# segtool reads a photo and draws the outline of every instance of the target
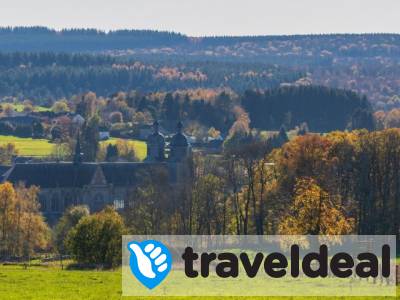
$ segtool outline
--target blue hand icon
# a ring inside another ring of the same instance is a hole
[[[148,288],[152,289],[160,284],[170,272],[172,264],[172,257],[167,247],[158,241],[152,240],[146,240],[148,241],[138,242],[133,241],[127,244],[130,252],[130,267],[133,274],[140,282]]]

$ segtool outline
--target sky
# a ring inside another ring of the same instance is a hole
[[[152,29],[174,31],[193,36],[228,35],[264,35],[338,33],[400,33],[400,0],[112,0],[0,0],[0,26],[24,26],[41,25],[57,29],[68,28],[95,28],[104,30],[125,29]]]

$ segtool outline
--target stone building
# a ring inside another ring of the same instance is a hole
[[[107,205],[112,205],[118,209],[122,209],[128,197],[131,197],[134,190],[139,184],[144,172],[152,172],[152,168],[163,168],[167,173],[170,184],[178,186],[190,175],[188,166],[191,154],[191,148],[185,136],[182,132],[182,123],[179,122],[177,132],[173,137],[169,145],[170,157],[165,157],[166,145],[164,136],[158,130],[159,125],[156,121],[153,126],[153,133],[148,136],[147,143],[147,157],[144,162],[82,162],[82,156],[79,139],[76,144],[75,154],[72,162],[56,162],[16,163],[3,176],[3,181],[8,181],[14,184],[23,183],[27,186],[34,185],[40,187],[39,198],[42,212],[50,224],[54,224],[69,206],[81,204],[87,205],[92,212],[99,211]]]

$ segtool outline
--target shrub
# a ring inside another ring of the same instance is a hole
[[[68,249],[71,254],[74,255],[78,263],[83,264],[92,264],[101,265],[108,268],[117,266],[121,264],[121,244],[122,235],[126,233],[125,225],[120,215],[109,206],[102,211],[93,215],[83,217],[76,226],[71,229],[67,236],[66,243]]]

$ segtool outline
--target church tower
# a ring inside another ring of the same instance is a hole
[[[174,183],[182,187],[186,185],[184,184],[191,180],[192,176],[191,163],[191,148],[186,137],[183,133],[183,126],[182,122],[178,122],[177,126],[177,130],[176,134],[172,138],[170,144],[170,154],[168,158],[168,163],[170,171],[173,176]]]
[[[148,136],[147,141],[147,156],[146,161],[153,162],[160,162],[165,160],[165,139],[163,135],[159,132],[159,124],[156,120],[153,124],[153,133]]]
[[[183,126],[182,122],[178,122],[177,126],[177,130],[176,134],[172,137],[170,145],[170,153],[169,160],[173,162],[180,162],[184,161],[188,158],[190,151],[189,143],[188,142],[186,137],[183,133]]]

